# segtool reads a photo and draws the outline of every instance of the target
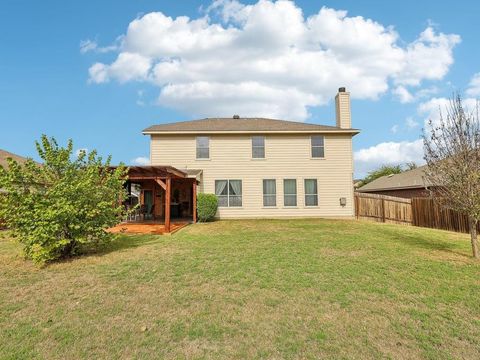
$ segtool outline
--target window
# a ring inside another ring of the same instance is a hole
[[[324,158],[324,136],[320,135],[316,136],[312,136],[311,139],[311,154],[312,158]]]
[[[272,206],[276,206],[276,183],[275,179],[267,179],[263,180],[263,206],[267,207]]]
[[[228,180],[219,180],[215,181],[215,193],[218,199],[218,206],[221,207],[228,207]]]
[[[305,202],[305,206],[318,206],[318,194],[317,183],[317,179],[306,179],[304,180]]]
[[[284,206],[297,206],[297,194],[296,183],[296,179],[285,179],[284,182]]]
[[[209,159],[209,137],[201,136],[200,136],[196,138],[196,158],[199,159]]]
[[[218,199],[218,207],[242,207],[242,180],[215,180],[215,193]]]
[[[265,137],[263,136],[253,136],[252,139],[252,158],[265,158]]]

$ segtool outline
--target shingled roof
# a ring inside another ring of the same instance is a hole
[[[1,166],[5,168],[8,166],[7,158],[11,158],[21,164],[25,163],[27,160],[27,158],[14,154],[5,150],[0,149],[0,166]]]
[[[356,129],[343,129],[338,127],[274,119],[262,118],[206,118],[204,119],[163,124],[151,126],[144,130],[142,134],[171,133],[228,133],[230,132],[239,133],[298,132],[307,132],[311,133],[318,132],[326,132],[355,134],[360,131]]]
[[[361,192],[370,192],[386,190],[413,189],[411,188],[424,188],[433,185],[425,179],[425,173],[426,165],[414,169],[397,174],[383,176],[357,189],[356,191]]]

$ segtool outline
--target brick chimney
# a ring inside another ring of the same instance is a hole
[[[340,87],[337,94],[335,98],[336,114],[336,126],[340,128],[347,129],[351,128],[351,114],[350,97],[350,93],[346,91],[346,87]]]

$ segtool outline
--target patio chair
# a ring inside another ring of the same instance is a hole
[[[141,220],[142,218],[142,211],[140,207],[136,207],[138,208],[135,211],[134,216],[134,220],[137,221]]]
[[[154,218],[154,211],[155,205],[153,204],[148,210],[147,208],[146,214],[146,218],[153,220]]]

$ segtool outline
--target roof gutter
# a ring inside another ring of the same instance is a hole
[[[409,186],[396,187],[384,188],[366,189],[362,189],[360,188],[355,190],[358,192],[366,193],[369,192],[384,191],[403,190],[408,189],[406,190],[415,189],[424,189],[428,190],[428,187],[430,186],[420,185],[413,185]]]
[[[196,134],[268,134],[320,134],[352,134],[353,136],[361,132],[357,129],[346,129],[344,130],[299,130],[293,131],[289,130],[287,131],[265,130],[253,130],[241,131],[243,130],[233,131],[223,130],[217,131],[207,130],[185,131],[164,131],[146,130],[142,131],[142,135],[178,135],[185,134],[189,135]]]

